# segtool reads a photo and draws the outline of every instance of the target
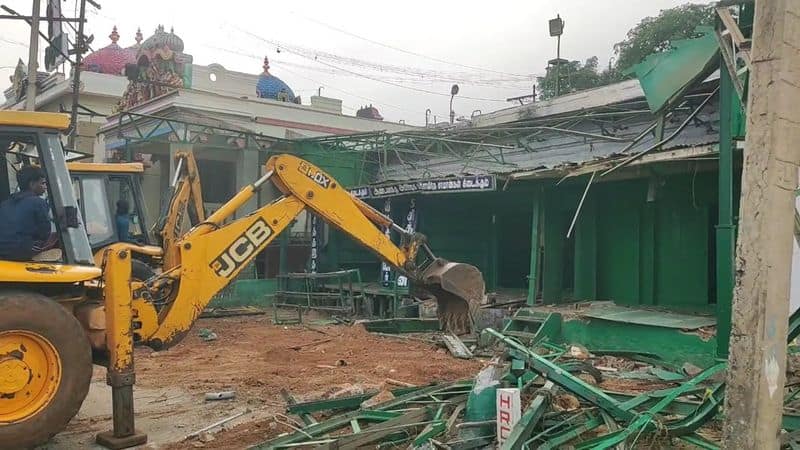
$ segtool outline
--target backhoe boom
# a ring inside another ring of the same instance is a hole
[[[138,339],[154,348],[167,348],[179,342],[214,296],[225,287],[306,208],[355,240],[416,283],[427,286],[440,303],[440,310],[450,316],[440,317],[445,328],[458,332],[470,331],[472,315],[483,300],[483,279],[477,269],[469,265],[452,263],[434,257],[421,234],[407,232],[378,211],[353,196],[325,172],[306,161],[292,155],[277,155],[266,163],[266,175],[243,189],[207,219],[193,228],[175,245],[179,262],[174,268],[148,281],[148,295],[152,298],[163,298],[162,292],[168,292],[164,307],[157,312],[142,310],[156,307],[149,302],[135,301],[134,305],[141,310],[138,320],[145,322],[157,316],[157,324],[141,323]],[[272,181],[284,195],[244,217],[226,224],[225,220],[255,195],[266,181]],[[397,246],[378,227],[391,226],[402,235],[401,243]],[[418,260],[417,255],[420,248],[426,249]]]

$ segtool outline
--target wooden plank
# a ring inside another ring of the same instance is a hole
[[[455,335],[451,333],[446,334],[442,335],[442,339],[445,345],[452,355],[458,358],[465,359],[470,359],[473,357],[472,353],[459,338]]]
[[[716,11],[725,27],[729,32],[733,40],[737,47],[740,47],[749,43],[749,41],[745,38],[731,14],[729,9],[726,7],[717,7]]]

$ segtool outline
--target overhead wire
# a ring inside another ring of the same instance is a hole
[[[324,87],[354,97],[370,102],[377,106],[388,107],[411,114],[422,114],[424,111],[416,111],[373,98],[368,97],[346,90],[334,86],[327,82],[322,82],[299,73],[284,66],[298,66],[301,68],[310,68],[307,66],[293,63],[280,59],[282,60],[278,60],[282,70],[309,81],[315,83],[315,85]],[[251,53],[230,49],[226,49],[210,46],[205,47],[228,53],[260,60],[261,56]],[[339,72],[333,71],[324,71],[324,73],[336,75]],[[354,108],[349,108],[354,111]]]
[[[317,61],[323,59],[335,64],[340,64],[367,70],[408,75],[428,79],[436,79],[443,81],[482,83],[492,86],[496,86],[500,83],[529,83],[535,80],[535,73],[529,76],[505,78],[488,78],[484,75],[466,72],[450,72],[439,70],[407,66],[400,66],[377,62],[335,54],[318,49],[313,49],[263,37],[242,28],[237,24],[227,23],[227,26],[239,32],[276,47],[278,52],[285,50],[293,54]]]
[[[296,55],[316,62],[323,65],[346,72],[352,75],[362,78],[369,79],[373,81],[401,88],[438,96],[450,97],[450,94],[432,91],[385,80],[372,76],[357,72],[344,68],[335,65],[321,60],[317,57],[311,57],[301,52],[297,52],[286,46],[284,47],[287,51]],[[506,103],[506,99],[497,99],[459,95],[459,98],[481,101],[485,101]],[[274,42],[253,33],[235,26],[241,32],[261,41],[272,45],[276,45]]]
[[[510,76],[521,77],[527,77],[531,75],[516,74],[480,67],[467,65],[434,57],[405,49],[388,44],[365,37],[334,26],[319,20],[298,13],[294,11],[289,12],[306,20],[317,24],[332,30],[376,45],[403,53],[427,59],[432,61],[474,70]]]

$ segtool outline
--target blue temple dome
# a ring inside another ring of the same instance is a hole
[[[283,81],[279,78],[269,73],[269,61],[265,56],[264,65],[264,72],[259,76],[256,87],[256,92],[258,97],[282,101],[293,102],[297,103],[299,99],[296,98],[292,89]]]

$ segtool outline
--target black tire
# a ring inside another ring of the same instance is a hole
[[[155,275],[154,270],[146,263],[140,260],[136,259],[132,259],[132,276],[133,280],[140,281],[144,281],[150,278]]]
[[[91,348],[88,338],[79,322],[68,310],[49,298],[36,293],[23,291],[0,291],[0,331],[19,330],[34,332],[48,341],[58,354],[61,362],[61,378],[58,389],[48,405],[23,421],[0,426],[0,449],[28,449],[47,442],[51,437],[64,429],[68,423],[78,412],[88,392],[93,371]]]

